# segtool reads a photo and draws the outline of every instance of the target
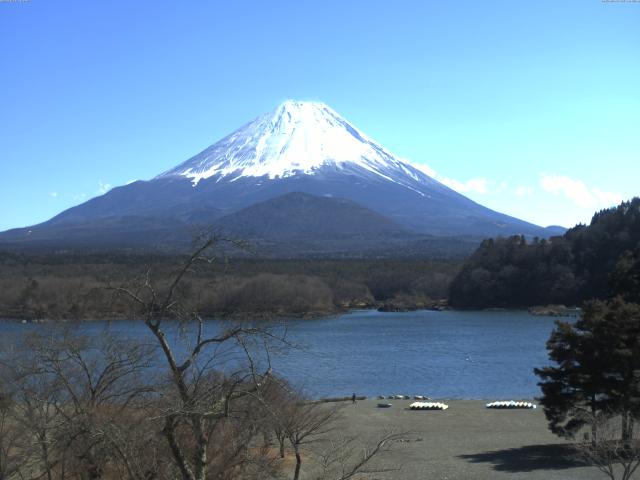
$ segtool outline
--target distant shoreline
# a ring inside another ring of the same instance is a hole
[[[556,317],[575,317],[580,315],[581,308],[575,307],[553,306],[538,307],[467,309],[458,309],[447,306],[439,307],[397,308],[382,308],[380,304],[368,307],[341,308],[335,311],[328,311],[306,312],[302,313],[292,312],[287,313],[283,312],[237,312],[233,313],[223,312],[219,314],[206,315],[202,316],[205,321],[235,321],[258,320],[264,321],[275,320],[311,320],[332,318],[358,311],[377,311],[381,313],[408,313],[424,311],[480,312],[527,312],[533,316]],[[10,322],[30,324],[45,324],[87,322],[113,322],[133,320],[131,316],[116,315],[100,317],[75,318],[44,318],[36,319],[28,317],[6,316],[0,315],[0,322]],[[166,318],[167,321],[176,321],[178,318]]]

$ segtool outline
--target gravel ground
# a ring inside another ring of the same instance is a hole
[[[375,475],[380,479],[430,479],[439,480],[480,479],[583,480],[607,478],[599,471],[572,458],[567,443],[549,432],[542,410],[486,410],[484,401],[445,401],[450,407],[445,411],[412,411],[407,408],[413,400],[383,400],[394,404],[390,409],[377,408],[378,400],[368,399],[353,405],[345,405],[339,431],[347,435],[356,435],[360,438],[374,438],[381,432],[390,428],[412,432],[412,440],[395,445],[392,450],[378,457],[379,464],[401,466],[400,470]]]

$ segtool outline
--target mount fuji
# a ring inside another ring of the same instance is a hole
[[[409,161],[401,159],[367,136],[325,104],[317,102],[286,101],[272,112],[259,117],[177,166],[147,181],[138,181],[119,187],[68,210],[39,225],[6,231],[0,234],[0,244],[11,245],[81,248],[159,248],[186,244],[195,229],[205,225],[240,236],[273,243],[277,240],[281,247],[307,239],[313,252],[328,250],[322,245],[331,245],[332,252],[355,251],[362,249],[397,248],[427,239],[442,243],[443,237],[474,238],[516,234],[545,237],[563,232],[546,229],[484,207],[438,182]]]

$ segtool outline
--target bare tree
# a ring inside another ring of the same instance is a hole
[[[78,470],[89,478],[102,478],[111,466],[119,462],[126,467],[127,473],[125,478],[140,479],[144,476],[134,468],[137,458],[131,456],[120,432],[135,420],[141,404],[140,400],[154,388],[142,380],[149,370],[152,350],[146,345],[104,335],[96,340],[66,334],[59,337],[33,340],[32,350],[36,352],[38,363],[45,373],[56,379],[60,386],[63,401],[59,410],[64,417],[64,436],[66,459]]]
[[[106,470],[122,465],[130,468],[118,478],[140,479],[149,477],[134,468],[141,458],[153,458],[152,454],[143,457],[133,456],[127,447],[131,444],[132,432],[145,431],[144,427],[133,429],[144,417],[139,412],[145,393],[151,392],[151,386],[141,381],[143,374],[149,369],[152,352],[148,346],[103,335],[91,340],[60,330],[50,330],[48,335],[42,333],[29,336],[24,343],[21,354],[12,360],[12,387],[14,392],[16,420],[28,436],[33,447],[30,457],[38,462],[31,469],[32,478],[62,479],[71,476],[83,478],[102,478]],[[120,433],[125,430],[129,432],[126,441]]]
[[[293,449],[296,461],[293,479],[298,480],[300,475],[302,464],[302,449],[326,436],[330,432],[334,426],[333,421],[338,411],[335,407],[330,407],[326,405],[318,403],[306,403],[299,400],[296,402],[291,402],[290,407],[284,418],[284,431]]]
[[[288,441],[287,430],[288,426],[291,421],[291,415],[295,410],[295,403],[301,401],[299,397],[294,392],[292,388],[285,379],[275,376],[271,376],[264,384],[259,398],[262,403],[261,413],[263,413],[262,418],[264,441],[265,445],[269,445],[271,434],[273,434],[277,443],[279,458],[284,459],[286,455],[286,445]]]
[[[381,434],[377,440],[363,443],[356,437],[340,436],[335,439],[330,439],[324,442],[324,448],[316,452],[315,459],[322,471],[317,480],[347,480],[359,476],[389,472],[399,470],[399,466],[383,466],[371,467],[371,460],[389,451],[396,443],[407,440],[407,433],[388,431]]]
[[[259,393],[261,384],[271,374],[268,367],[259,374],[248,345],[255,339],[265,339],[271,335],[262,328],[237,325],[212,333],[207,332],[204,321],[196,312],[188,310],[178,297],[179,288],[184,278],[200,262],[211,262],[216,259],[209,254],[220,240],[212,237],[205,240],[186,260],[163,291],[155,287],[149,271],[140,285],[135,288],[118,287],[114,290],[128,297],[137,307],[142,320],[159,345],[169,374],[164,397],[171,402],[165,402],[162,414],[163,424],[162,431],[180,475],[184,480],[205,480],[209,475],[213,460],[221,461],[221,455],[229,463],[217,471],[237,472],[239,468],[237,460],[248,455],[247,443],[228,450],[229,431],[237,426],[237,419],[244,416],[241,408],[246,408],[246,400]],[[184,333],[190,336],[190,343],[182,353],[164,325],[167,318],[179,319]],[[219,354],[220,350],[232,356],[232,352],[245,352],[247,362],[241,364]]]
[[[0,385],[0,480],[7,480],[20,472],[27,462],[27,459],[24,453],[24,444],[27,440],[19,427],[15,421],[14,412],[15,403],[10,393],[6,391],[6,387],[3,381]]]
[[[294,394],[285,383],[279,388],[278,403],[266,406],[274,419],[273,426],[283,454],[283,443],[281,438],[288,440],[295,456],[294,480],[300,479],[304,457],[309,458],[312,464],[317,464],[322,472],[318,478],[324,480],[346,480],[362,475],[394,471],[398,467],[371,467],[371,462],[374,458],[387,451],[395,444],[406,439],[408,433],[391,431],[382,433],[375,441],[363,440],[357,437],[349,437],[336,432],[342,409],[341,407],[319,402],[305,401],[301,394]]]
[[[595,426],[598,433],[596,438],[590,438],[587,434],[583,442],[576,444],[576,451],[579,458],[595,466],[612,480],[629,480],[640,465],[640,438],[628,430],[628,423],[618,415],[607,415],[603,414],[589,419],[589,423]]]
[[[49,377],[36,370],[33,363],[16,364],[12,384],[14,391],[14,421],[22,430],[28,440],[29,450],[22,451],[24,455],[32,460],[30,464],[31,477],[43,477],[49,480],[54,479],[54,469],[60,461],[59,435],[64,419],[60,412],[60,389],[55,379]]]

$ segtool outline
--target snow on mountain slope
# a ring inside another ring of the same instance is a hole
[[[300,174],[313,175],[327,167],[338,169],[357,167],[387,180],[414,190],[421,195],[425,194],[414,187],[414,182],[433,183],[432,179],[406,161],[400,159],[369,138],[325,104],[318,102],[289,101],[281,104],[274,112],[261,116],[180,165],[155,178],[159,178],[178,175],[190,178],[195,186],[203,179],[214,177],[231,181],[246,177],[267,177],[271,179],[284,178]]]
[[[393,233],[393,247],[382,234],[368,239],[379,247],[395,249],[404,244],[410,251],[417,235],[474,238],[517,234],[546,237],[554,233],[538,226],[486,208],[435,180],[429,169],[399,158],[368,137],[323,103],[286,101],[271,113],[261,116],[179,165],[147,181],[139,181],[113,188],[108,192],[69,209],[38,225],[0,233],[0,242],[26,242],[66,246],[71,244],[89,246],[108,240],[114,245],[131,245],[131,237],[151,243],[170,243],[181,234],[189,239],[193,228],[214,223],[222,228],[225,221],[237,225],[242,223],[243,232],[256,232],[265,225],[277,224],[276,218],[285,219],[277,233],[289,238],[300,238],[312,231],[313,222],[328,223],[327,218],[341,219],[363,232],[363,238],[388,221],[400,226],[403,233]],[[342,236],[336,235],[326,246],[330,249],[358,251],[357,244],[340,244]],[[307,195],[322,199],[313,201],[313,207],[295,204]],[[351,202],[359,208],[338,208],[336,203],[327,199]],[[156,232],[145,240],[144,231]],[[274,210],[284,205],[283,211],[275,215]],[[397,236],[407,236],[400,244]]]

